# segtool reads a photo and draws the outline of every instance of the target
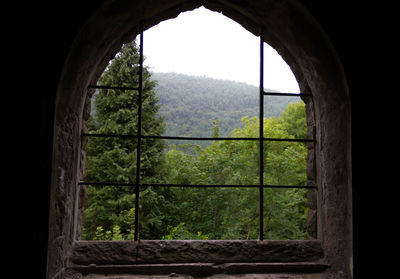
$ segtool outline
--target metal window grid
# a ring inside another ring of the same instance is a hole
[[[136,182],[132,183],[100,182],[80,181],[77,185],[108,186],[113,186],[117,187],[124,186],[135,187],[135,213],[134,236],[134,241],[138,241],[139,231],[139,213],[140,187],[181,187],[185,188],[200,187],[241,188],[258,188],[259,192],[259,240],[263,240],[263,226],[264,222],[263,211],[263,188],[270,188],[309,189],[318,189],[318,186],[296,185],[272,185],[264,184],[264,179],[263,175],[264,169],[264,154],[263,149],[265,141],[281,141],[292,142],[315,143],[315,139],[266,138],[263,136],[264,100],[264,96],[285,96],[312,97],[312,94],[302,93],[294,93],[268,92],[264,91],[264,35],[263,26],[260,27],[260,72],[259,95],[259,137],[255,138],[221,137],[216,138],[212,137],[189,137],[167,136],[146,136],[141,134],[142,108],[143,58],[143,22],[140,23],[140,44],[139,49],[140,53],[139,64],[139,82],[138,87],[130,87],[112,86],[88,85],[89,89],[133,90],[138,92],[138,135],[118,134],[105,134],[81,133],[81,137],[104,137],[133,138],[137,139]],[[187,185],[181,184],[157,184],[153,183],[149,184],[140,182],[140,170],[141,140],[144,139],[190,140],[203,141],[224,141],[228,140],[233,141],[259,141],[259,184],[248,185],[232,184],[191,184]]]

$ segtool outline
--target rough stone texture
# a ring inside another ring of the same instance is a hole
[[[84,278],[81,272],[78,271],[73,269],[68,268],[64,268],[66,269],[63,269],[52,277],[55,279],[80,279]]]
[[[84,126],[83,112],[87,98],[87,86],[97,80],[109,61],[120,48],[123,42],[131,41],[138,32],[139,21],[143,20],[146,29],[163,20],[177,16],[180,12],[190,10],[203,5],[213,10],[218,11],[238,22],[253,34],[258,35],[260,23],[267,27],[265,31],[265,40],[278,51],[290,66],[296,77],[302,90],[308,89],[314,96],[313,109],[315,126],[314,131],[317,141],[313,148],[309,148],[309,161],[313,155],[315,166],[307,174],[309,180],[319,187],[316,199],[309,199],[310,205],[316,203],[317,214],[310,213],[309,220],[316,220],[316,229],[309,228],[309,233],[314,230],[324,249],[324,260],[331,266],[327,273],[332,278],[351,278],[352,252],[351,201],[351,128],[350,105],[346,82],[340,62],[329,41],[317,23],[297,1],[291,0],[276,1],[272,0],[206,0],[202,1],[188,0],[136,0],[110,0],[103,3],[86,22],[72,45],[59,81],[55,111],[52,184],[50,206],[48,252],[48,278],[58,278],[70,264],[70,257],[74,240],[78,234],[81,204],[78,200],[78,196],[84,196],[76,185],[81,175],[80,162],[84,162],[81,146],[80,133]]]
[[[155,241],[148,240],[139,242],[129,241],[79,241],[75,243],[71,260],[75,264],[85,265],[96,264],[102,265],[107,264],[121,265],[126,264],[147,264],[190,263],[200,262],[207,263],[227,263],[298,262],[315,261],[323,258],[323,250],[319,241],[218,241]]]
[[[54,155],[53,162],[57,167],[53,169],[53,185],[55,186],[51,194],[50,214],[49,247],[54,247],[48,251],[48,257],[53,264],[49,268],[49,272],[60,273],[52,269],[54,266],[67,267],[70,254],[72,250],[72,245],[74,238],[74,214],[75,204],[77,200],[76,192],[77,186],[75,173],[77,168],[71,167],[76,165],[75,157],[79,152],[79,137],[78,130],[80,116],[68,110],[63,122],[59,124],[55,131],[55,144],[54,148],[58,151]]]
[[[100,266],[90,265],[92,266],[74,266],[69,269],[80,272],[84,275],[95,274],[121,274],[150,275],[155,276],[160,275],[183,274],[191,276],[202,277],[212,276],[216,274],[229,274],[230,276],[256,273],[260,274],[295,273],[304,274],[319,273],[327,269],[328,266],[321,264],[299,263],[242,263],[218,264],[195,263],[191,264],[166,264],[148,265]]]
[[[307,225],[307,232],[310,239],[318,239],[317,222],[317,191],[313,189],[308,190],[307,197],[308,208]],[[315,150],[316,146],[316,142],[312,142],[307,144],[308,151],[306,161],[306,165],[307,185],[312,186],[317,186],[316,168],[316,164],[317,160]],[[307,129],[307,139],[316,139],[316,129],[313,97],[303,97],[302,99],[305,104],[306,115]],[[301,92],[306,93],[310,93],[311,91],[306,82],[301,82],[300,85]]]
[[[224,274],[220,274],[203,277],[194,276],[178,274],[174,273],[171,273],[167,275],[104,275],[90,274],[82,278],[87,279],[135,279],[139,278],[150,279],[165,279],[169,278],[186,279],[202,278],[217,279],[237,278],[240,279],[301,279],[323,279],[327,278],[327,275],[322,273],[312,274],[294,274],[290,273],[272,274],[242,274],[238,275]]]

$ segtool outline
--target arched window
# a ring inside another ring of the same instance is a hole
[[[113,7],[120,13],[107,14],[108,6],[104,6],[85,27],[86,36],[77,39],[60,82],[56,113],[54,166],[52,201],[52,214],[50,219],[49,274],[54,275],[64,269],[84,273],[153,272],[168,272],[174,270],[187,272],[188,268],[196,275],[223,272],[271,272],[282,271],[321,272],[327,276],[329,272],[339,272],[344,279],[351,271],[351,233],[350,188],[351,184],[349,150],[349,106],[346,86],[340,64],[326,39],[298,3],[289,1],[283,5],[274,5],[269,0],[262,3],[229,5],[205,1],[203,5],[212,10],[218,10],[239,22],[247,29],[260,37],[260,58],[264,41],[268,41],[285,59],[292,68],[300,85],[301,96],[305,98],[309,129],[306,138],[284,139],[262,137],[247,139],[256,142],[262,151],[266,142],[306,142],[308,146],[308,166],[307,173],[308,185],[270,185],[265,183],[263,172],[264,152],[259,152],[259,184],[250,186],[258,189],[260,213],[263,208],[263,192],[265,188],[304,187],[315,189],[308,199],[313,216],[316,240],[288,241],[241,241],[195,242],[175,241],[93,242],[75,241],[82,205],[78,197],[82,194],[80,178],[84,176],[78,162],[84,162],[85,156],[81,154],[82,116],[87,88],[97,86],[95,82],[111,57],[118,49],[122,41],[130,41],[132,34],[137,34],[164,19],[172,17],[182,11],[195,8],[199,4],[188,3],[175,6],[167,6],[160,3],[151,8],[133,3]],[[116,23],[128,9],[131,12],[122,25],[115,23],[112,30],[119,30],[117,34],[104,26],[94,28],[94,22],[105,18]],[[140,158],[141,139],[156,138],[151,135],[142,135],[138,128],[136,155]],[[260,104],[266,95],[286,95],[265,92],[261,77],[259,94]],[[141,183],[139,174],[133,183],[138,197],[140,193],[138,186],[149,186]],[[259,223],[260,232],[259,239],[263,239],[263,217],[261,213]],[[216,267],[214,263],[236,263],[223,267]],[[264,133],[263,121],[259,121],[260,136]],[[138,240],[138,223],[135,227],[134,240]],[[263,105],[260,106],[259,119],[263,119]],[[166,264],[157,271],[154,264]],[[136,160],[136,169],[140,169],[141,160]],[[139,85],[138,104],[142,104]],[[71,99],[66,92],[74,92]],[[96,52],[92,51],[94,45],[98,46]],[[337,133],[344,137],[338,141]],[[138,111],[138,127],[141,118]],[[134,200],[140,204],[140,197]],[[193,264],[200,261],[203,265]]]
[[[264,40],[260,37],[258,45],[248,51],[258,52],[258,61],[253,64],[258,72],[259,89],[247,87],[252,92],[235,92],[234,87],[225,93],[226,106],[236,98],[249,100],[254,107],[249,106],[259,118],[249,118],[245,111],[241,111],[242,129],[238,120],[229,134],[219,135],[220,115],[225,125],[228,114],[236,113],[214,104],[222,101],[211,96],[209,101],[196,109],[195,104],[191,104],[194,111],[201,109],[201,113],[192,116],[182,104],[178,104],[182,116],[171,119],[177,128],[163,134],[163,121],[157,114],[159,107],[150,74],[144,65],[143,42],[146,33],[142,29],[139,40],[125,45],[108,66],[97,85],[89,85],[89,90],[96,89],[101,93],[96,95],[97,110],[91,122],[92,131],[82,134],[83,138],[90,137],[85,176],[79,184],[89,186],[89,203],[86,207],[86,216],[83,239],[139,239],[139,228],[143,227],[140,239],[265,239],[307,239],[307,208],[306,193],[317,189],[316,185],[307,185],[306,174],[306,143],[313,149],[314,139],[307,136],[304,102],[288,107],[283,117],[264,119],[266,115],[278,115],[276,106],[284,107],[289,100],[298,102],[303,99],[310,104],[312,95],[308,93],[282,93],[264,89]],[[216,108],[222,112],[213,115],[214,127],[208,136],[203,136],[183,135],[172,134],[181,131],[179,124],[184,119],[195,118],[190,125],[195,126],[197,121],[207,121],[202,115],[210,115]],[[174,76],[168,75],[170,88],[161,83],[162,89],[171,92],[177,103],[179,98],[198,98],[196,85],[201,82],[211,91],[210,83],[219,81],[192,79],[189,88],[178,88],[183,85]],[[198,42],[199,48],[191,47],[189,53],[199,53],[206,58],[213,55],[217,61],[223,43],[214,39],[212,43],[218,45],[220,51],[204,52],[202,44]],[[164,157],[162,152],[167,149],[163,141],[200,142],[200,145],[178,145],[178,152],[175,145]],[[225,85],[220,81],[217,88],[208,94],[223,94]],[[196,62],[203,63],[206,69],[221,66],[209,60]],[[170,63],[182,63],[177,52],[175,58]],[[241,59],[240,55],[231,54],[230,59]],[[146,196],[140,205],[140,192]],[[316,238],[315,232],[311,232],[311,237]],[[167,117],[173,111],[165,111]],[[204,147],[212,140],[212,146]],[[180,190],[169,190],[169,186]],[[179,214],[189,211],[193,214]],[[205,42],[207,37],[198,39]],[[105,229],[101,224],[109,224]],[[202,100],[208,96],[203,93]],[[95,110],[93,106],[87,110]]]

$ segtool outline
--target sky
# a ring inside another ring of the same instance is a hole
[[[144,64],[154,72],[174,72],[197,76],[204,76],[219,79],[232,80],[258,86],[260,66],[259,59],[260,54],[259,45],[259,38],[249,32],[236,22],[220,14],[206,9],[202,7],[193,11],[182,13],[176,18],[165,21],[145,31],[143,47],[146,60]],[[299,88],[297,82],[290,68],[277,52],[267,44],[264,43],[264,88],[274,89],[282,92],[299,93]]]

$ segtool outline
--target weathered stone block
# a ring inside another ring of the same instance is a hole
[[[194,263],[198,262],[211,263],[235,263],[290,262],[302,262],[320,260],[323,256],[323,251],[320,242],[312,240],[290,241],[242,241],[238,240],[228,241],[218,240],[204,241],[184,240],[180,241],[176,240],[167,241],[147,240],[137,242],[131,241],[80,241],[75,243],[71,260],[75,264],[83,265],[98,264],[100,265],[109,264],[121,265],[126,264],[158,264],[181,263]]]

